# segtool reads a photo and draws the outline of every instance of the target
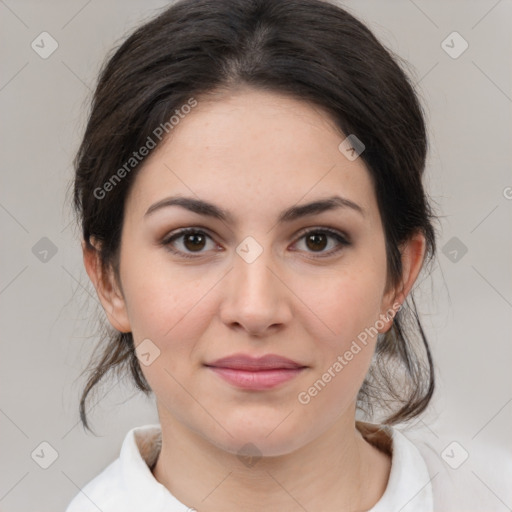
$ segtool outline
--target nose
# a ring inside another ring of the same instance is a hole
[[[249,262],[235,253],[233,268],[226,277],[223,300],[220,309],[221,320],[232,329],[244,330],[252,336],[263,337],[280,329],[290,322],[292,315],[290,302],[292,293],[285,283],[285,279],[279,273],[272,261],[271,251],[265,249],[254,261]]]

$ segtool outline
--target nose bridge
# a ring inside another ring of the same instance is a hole
[[[234,256],[233,269],[230,275],[229,297],[225,297],[223,312],[225,322],[240,324],[249,331],[255,333],[261,333],[269,326],[286,322],[291,317],[288,305],[284,286],[276,276],[275,263],[271,247],[264,246],[251,237],[247,237],[237,248]]]
[[[270,270],[273,266],[272,250],[267,246],[265,248],[251,237],[247,238],[236,249],[237,254],[235,258],[233,278],[235,282],[236,290],[240,300],[260,301],[264,299],[268,303],[272,302],[275,298],[276,292],[276,278]]]

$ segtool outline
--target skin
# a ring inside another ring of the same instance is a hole
[[[161,353],[149,366],[140,366],[156,397],[163,443],[153,475],[182,502],[201,511],[230,510],[369,510],[384,494],[390,471],[390,457],[366,442],[355,426],[355,399],[369,367],[377,338],[369,338],[368,344],[305,406],[298,401],[298,393],[308,390],[366,328],[371,326],[396,303],[403,303],[421,269],[425,248],[424,236],[417,234],[402,249],[403,275],[399,287],[387,287],[385,240],[376,198],[367,168],[361,158],[351,161],[337,148],[345,137],[320,108],[279,94],[243,88],[198,99],[198,105],[175,127],[166,141],[149,156],[137,175],[126,202],[120,254],[120,284],[111,272],[102,272],[96,252],[84,247],[84,263],[112,326],[123,332],[132,332],[136,345],[149,338]],[[281,355],[307,366],[296,378],[267,391],[242,390],[224,381],[203,364],[236,353]],[[331,196],[336,193],[360,205],[365,215],[349,208],[336,209],[278,224],[278,215],[284,208]],[[232,213],[235,223],[206,217],[177,206],[163,207],[146,216],[149,206],[177,194],[209,201]],[[201,247],[187,242],[185,237],[175,240],[173,248],[197,257],[188,259],[172,253],[161,243],[170,233],[193,226],[209,235]],[[350,238],[346,247],[329,236],[320,248],[306,241],[303,231],[331,227]],[[236,248],[250,235],[264,251],[250,264],[237,254]],[[262,458],[249,467],[236,455],[247,442],[256,446]],[[392,325],[388,320],[378,332],[386,332]]]

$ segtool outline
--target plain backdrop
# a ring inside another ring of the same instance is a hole
[[[166,1],[0,0],[0,56],[1,160],[0,217],[2,241],[0,276],[1,340],[0,377],[0,510],[13,512],[63,510],[77,491],[119,455],[120,445],[129,428],[158,421],[153,399],[147,399],[124,381],[107,385],[89,415],[98,437],[86,433],[79,422],[78,403],[84,379],[79,377],[97,341],[94,319],[99,307],[82,265],[79,236],[69,205],[69,186],[73,174],[72,161],[85,125],[89,98],[105,55],[132,29],[166,5]],[[407,60],[426,112],[431,142],[425,183],[441,218],[438,253],[431,277],[425,276],[415,295],[437,367],[437,389],[433,406],[416,425],[440,455],[450,442],[457,441],[470,456],[458,470],[446,465],[446,471],[464,471],[504,511],[512,508],[512,496],[499,477],[504,468],[489,469],[489,459],[495,451],[511,453],[512,397],[511,368],[512,284],[512,158],[511,1],[358,0],[341,3],[369,26],[385,45]],[[45,59],[33,47],[46,31],[59,46]]]

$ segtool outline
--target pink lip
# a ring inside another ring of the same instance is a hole
[[[219,359],[211,363],[205,365],[222,378],[231,384],[243,389],[258,390],[270,389],[279,385],[292,379],[304,370],[307,367],[287,358],[271,354],[259,358],[255,358],[242,354],[235,354],[235,355]]]

